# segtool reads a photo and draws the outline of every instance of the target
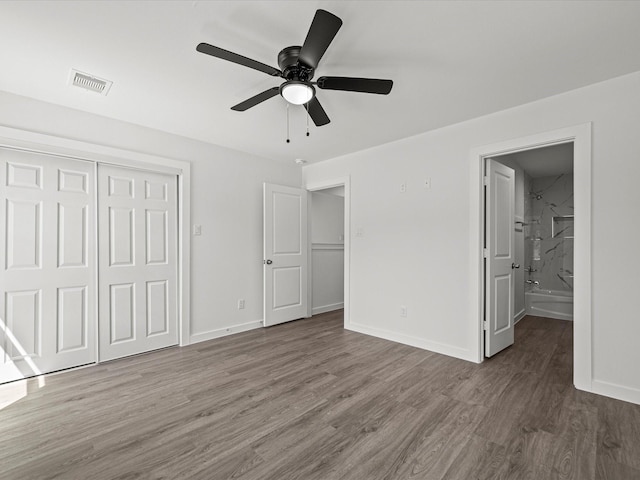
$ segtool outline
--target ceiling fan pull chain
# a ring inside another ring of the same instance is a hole
[[[287,130],[287,134],[286,143],[290,143],[289,126],[289,105],[287,102],[286,109],[286,118]]]
[[[306,117],[306,125],[307,129],[306,132],[306,136],[308,137],[310,136],[309,129],[309,109],[308,104],[305,104],[305,109],[307,114]]]

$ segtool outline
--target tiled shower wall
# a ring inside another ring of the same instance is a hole
[[[525,176],[525,269],[531,267],[535,272],[526,274],[524,278],[539,282],[540,289],[573,291],[573,217],[574,211],[573,174],[562,174],[564,175],[535,178]]]

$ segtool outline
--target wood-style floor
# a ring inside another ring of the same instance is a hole
[[[516,325],[516,345],[480,365],[343,330],[341,311],[266,329],[257,330],[183,348],[173,348],[54,375],[0,387],[0,403],[14,401],[0,410],[0,478],[4,480],[49,479],[93,480],[108,479],[304,480],[481,479],[599,479],[622,480],[640,479],[640,406],[580,392],[572,387],[572,323],[528,316]]]

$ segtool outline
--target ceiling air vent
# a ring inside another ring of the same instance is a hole
[[[106,96],[113,82],[106,80],[72,69],[70,73],[69,84],[74,86]]]

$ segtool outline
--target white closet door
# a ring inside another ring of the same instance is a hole
[[[264,326],[270,326],[305,317],[307,313],[308,294],[307,289],[307,258],[308,253],[307,234],[307,191],[302,189],[264,183],[264,213],[263,217],[264,233],[263,239],[264,253]]]
[[[89,363],[96,362],[95,307],[94,164],[85,162],[12,149],[0,148],[0,248],[2,263],[0,285],[0,381],[13,380]]]
[[[177,311],[177,177],[173,176],[99,164],[98,171],[99,288],[99,360],[104,361],[178,344]]]

